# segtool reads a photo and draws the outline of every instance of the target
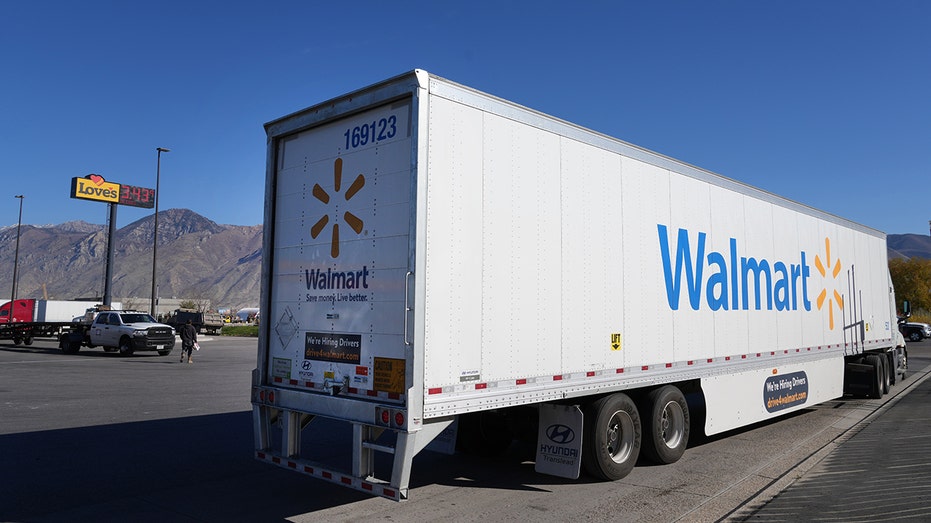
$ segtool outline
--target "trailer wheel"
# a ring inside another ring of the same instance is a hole
[[[134,351],[131,341],[126,336],[120,339],[119,352],[121,356],[131,356]]]
[[[22,338],[18,337],[13,337],[12,342],[13,340],[13,344],[17,346],[21,344],[22,342]]]
[[[641,425],[639,413],[633,401],[625,394],[618,393],[602,397],[585,408],[585,418],[590,421],[583,424],[583,442],[582,465],[590,475],[607,480],[616,480],[624,477],[630,473],[637,461],[641,444]]]
[[[872,366],[873,370],[872,374],[870,378],[871,383],[869,397],[876,399],[882,398],[883,392],[883,379],[882,374],[884,371],[882,360],[880,357],[874,354],[871,354],[865,357],[865,363]]]
[[[24,344],[28,346],[33,344],[34,339],[32,336],[28,336],[24,338]]]
[[[649,460],[659,464],[667,464],[676,462],[682,457],[688,444],[690,429],[690,418],[688,406],[685,397],[677,387],[668,385],[650,391],[642,400],[640,407],[643,436],[641,451]]]

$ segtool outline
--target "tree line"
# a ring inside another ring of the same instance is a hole
[[[901,313],[901,305],[904,300],[909,300],[913,316],[931,317],[931,260],[914,257],[909,259],[890,259],[889,265],[892,281],[895,289],[898,309]]]

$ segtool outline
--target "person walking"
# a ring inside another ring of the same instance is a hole
[[[180,361],[183,363],[185,359],[185,353],[187,353],[187,363],[192,364],[192,355],[194,347],[197,342],[197,331],[190,319],[180,328],[179,333],[181,340],[181,357]]]

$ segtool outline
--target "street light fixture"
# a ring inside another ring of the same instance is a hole
[[[157,257],[157,247],[159,195],[160,191],[160,156],[162,152],[170,152],[170,149],[159,147],[157,149],[157,172],[155,198],[155,214],[153,236],[153,251],[152,274],[152,282],[151,295],[150,312],[152,316],[157,318],[156,303],[156,279],[157,273],[156,269]]]
[[[14,197],[19,199],[19,214],[15,247],[13,270],[13,278],[11,294],[10,307],[8,319],[8,323],[12,323],[17,286],[18,255],[21,225],[22,219],[22,210],[24,195],[17,195]]]

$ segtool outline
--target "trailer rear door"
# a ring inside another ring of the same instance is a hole
[[[270,321],[266,368],[268,383],[296,389],[385,402],[403,402],[410,379],[410,365],[405,353],[405,290],[411,267],[412,175],[411,96],[326,122],[279,139],[274,180],[275,196],[270,311],[262,311],[263,321]]]

